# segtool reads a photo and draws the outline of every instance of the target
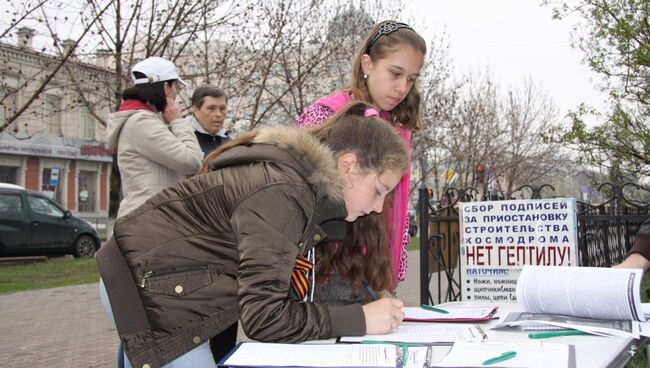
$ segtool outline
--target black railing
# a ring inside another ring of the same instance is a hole
[[[458,203],[491,199],[481,195],[475,188],[448,188],[441,199],[433,204],[427,189],[419,189],[418,207],[420,238],[420,303],[439,303],[459,300],[462,295],[462,279],[460,273],[460,248]],[[598,191],[604,199],[601,203],[593,204],[577,201],[578,260],[582,266],[609,267],[622,261],[632,245],[638,227],[650,214],[650,204],[641,199],[634,199],[625,193],[632,192],[650,194],[649,190],[633,183],[627,183],[620,186],[608,183],[599,186]],[[551,185],[545,184],[541,186],[524,185],[514,190],[527,199],[541,199],[543,191],[556,191]],[[436,287],[437,293],[436,301],[430,290],[432,285]],[[435,280],[435,285],[430,284]]]

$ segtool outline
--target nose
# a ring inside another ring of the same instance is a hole
[[[383,204],[385,196],[381,196],[373,203],[372,210],[377,213],[381,213],[383,208]]]
[[[407,93],[409,87],[409,83],[407,78],[403,78],[398,81],[396,87],[396,91],[402,96]]]

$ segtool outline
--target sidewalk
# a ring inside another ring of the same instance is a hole
[[[0,295],[0,361],[5,362],[13,368],[32,368],[36,366],[48,367],[111,368],[115,367],[118,341],[117,334],[105,314],[99,300],[97,283],[82,285]],[[398,288],[398,298],[402,299],[408,307],[419,305],[419,251],[410,251],[409,256],[409,273],[406,280]]]

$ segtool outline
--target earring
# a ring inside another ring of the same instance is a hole
[[[368,75],[364,73],[363,76],[364,79],[367,79],[368,77]]]

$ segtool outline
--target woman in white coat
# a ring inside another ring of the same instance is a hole
[[[111,114],[108,123],[108,141],[110,146],[117,155],[117,161],[121,177],[123,198],[116,217],[123,217],[159,191],[175,184],[187,176],[195,174],[199,169],[203,156],[192,127],[181,115],[176,99],[179,87],[186,85],[179,77],[173,62],[159,57],[150,57],[136,64],[132,70],[134,85],[122,93],[123,102],[117,112]]]

